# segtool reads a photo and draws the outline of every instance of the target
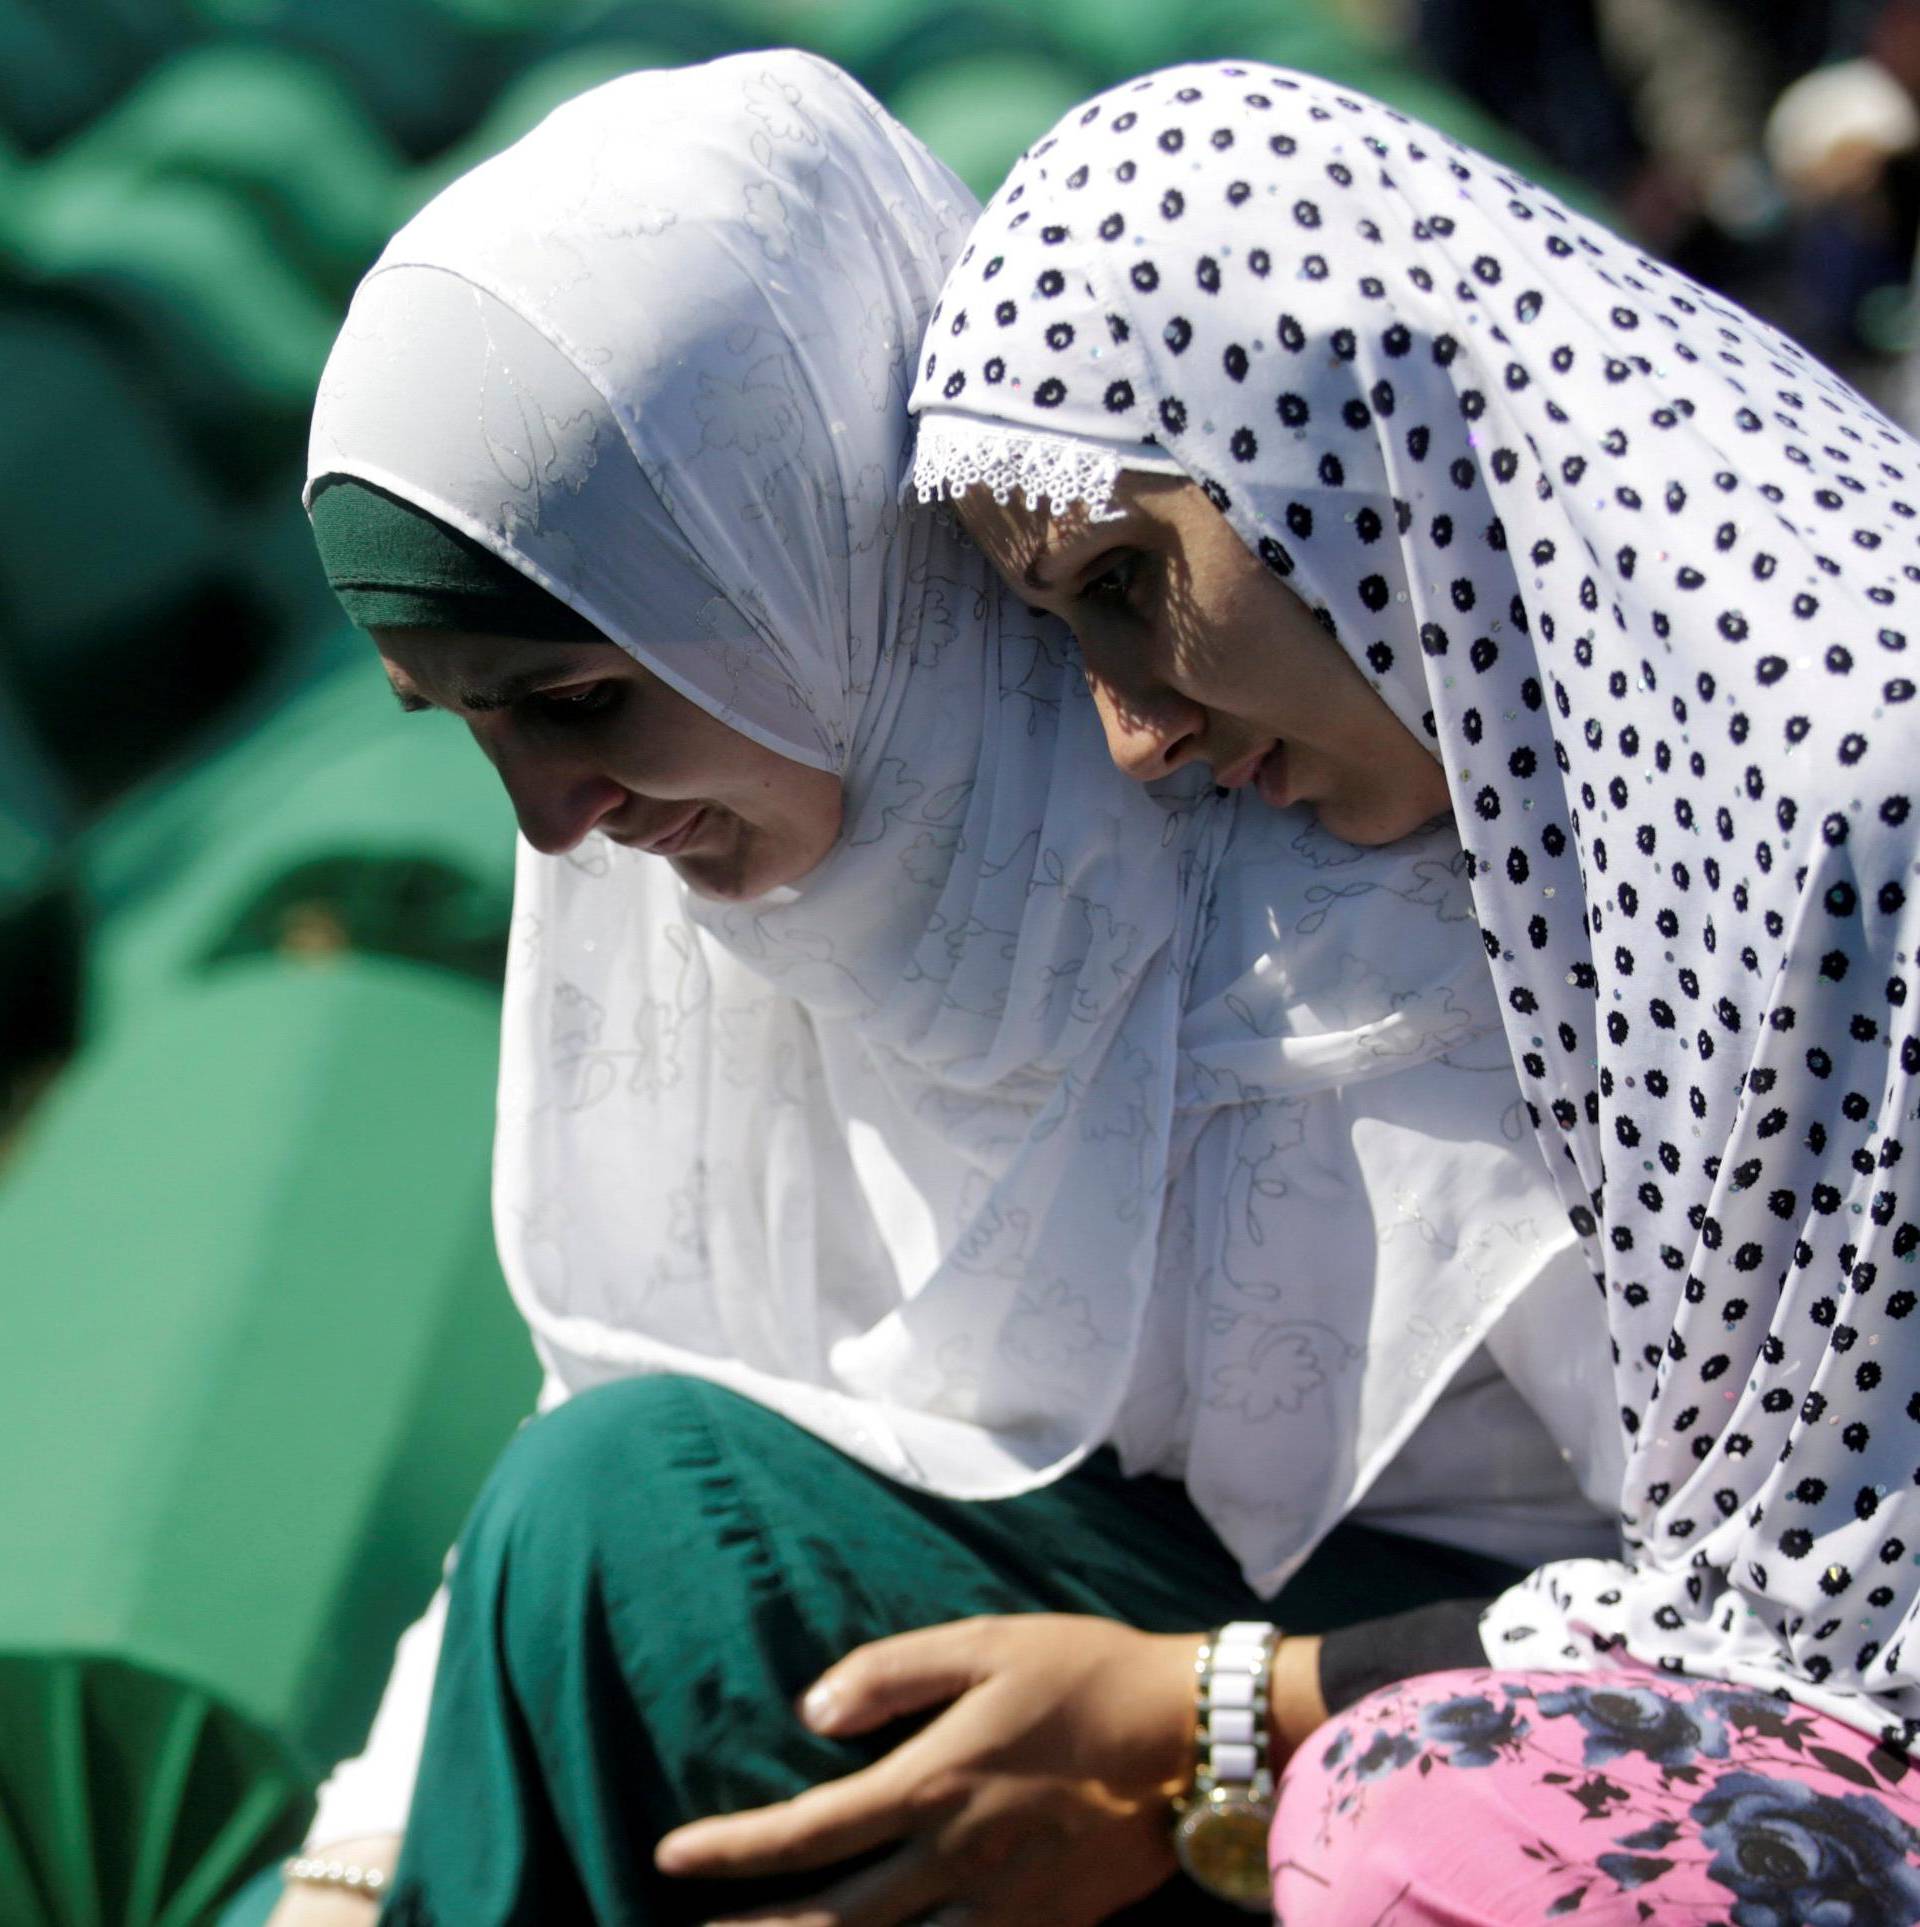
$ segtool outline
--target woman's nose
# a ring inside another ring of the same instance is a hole
[[[1164,777],[1198,754],[1206,720],[1202,708],[1172,691],[1126,692],[1098,679],[1092,685],[1112,759],[1123,772],[1142,782]]]
[[[574,848],[592,829],[626,802],[629,792],[606,776],[576,764],[510,752],[495,757],[496,766],[509,795],[522,836],[541,854],[560,855]]]

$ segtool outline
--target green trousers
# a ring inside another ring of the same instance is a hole
[[[525,1428],[501,1457],[461,1540],[423,1761],[397,1877],[382,1921],[393,1927],[573,1927],[695,1922],[824,1884],[818,1873],[792,1883],[671,1881],[652,1870],[654,1840],[684,1819],[774,1802],[875,1759],[900,1733],[841,1743],[810,1734],[792,1712],[797,1695],[836,1658],[873,1637],[967,1615],[1039,1610],[1094,1613],[1156,1631],[1199,1629],[1237,1617],[1275,1617],[1297,1631],[1323,1630],[1440,1598],[1486,1594],[1513,1576],[1494,1562],[1354,1526],[1338,1528],[1276,1603],[1259,1600],[1176,1481],[1124,1478],[1108,1452],[1047,1489],[1005,1501],[966,1504],[900,1488],[749,1401],[693,1380],[646,1377],[588,1392]],[[1189,1923],[1236,1919],[1177,1882],[1128,1918]]]

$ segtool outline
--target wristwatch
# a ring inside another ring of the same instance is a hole
[[[1270,1759],[1270,1672],[1279,1629],[1265,1622],[1233,1622],[1218,1629],[1200,1649],[1196,1661],[1196,1763],[1192,1786],[1174,1801],[1173,1845],[1181,1869],[1205,1891],[1246,1911],[1270,1914],[1272,1904],[1266,1849],[1276,1802]]]

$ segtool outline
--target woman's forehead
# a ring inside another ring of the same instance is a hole
[[[1123,471],[1116,481],[1108,504],[1068,503],[1057,508],[1043,498],[1036,508],[1016,493],[1003,502],[978,484],[955,499],[954,508],[964,530],[1003,574],[1038,590],[1048,587],[1050,561],[1058,555],[1082,551],[1093,537],[1185,540],[1195,506],[1212,513],[1196,485],[1186,476]]]

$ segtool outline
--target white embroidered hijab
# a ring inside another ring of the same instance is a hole
[[[1098,98],[1033,148],[981,219],[932,324],[916,393],[925,491],[983,476],[1004,491],[1078,459],[1097,501],[1127,445],[1150,441],[1204,487],[1247,544],[1318,611],[1406,724],[1436,745],[1475,869],[1474,894],[1522,1090],[1607,1304],[1619,1421],[1631,1448],[1622,1499],[1632,1565],[1551,1565],[1491,1615],[1490,1644],[1516,1661],[1578,1666],[1620,1643],[1646,1659],[1787,1688],[1863,1726],[1920,1728],[1920,1648],[1909,1641],[1920,1588],[1920,1353],[1912,1176],[1920,1044],[1912,1003],[1920,928],[1910,796],[1920,777],[1913,675],[1920,450],[1795,345],[1478,155],[1378,104],[1300,75],[1218,64],[1165,72]]]
[[[1255,1575],[1277,1578],[1351,1502],[1506,1303],[1572,1242],[1521,1132],[1451,835],[1383,855],[1346,850],[1298,822],[1200,794],[1154,799],[1115,774],[1063,637],[1035,629],[940,518],[898,508],[914,347],[972,210],[961,189],[848,79],[804,54],[765,54],[621,80],[579,99],[435,201],[393,241],[357,296],[319,398],[310,469],[376,481],[488,544],[724,723],[846,781],[847,825],[833,854],[796,888],[730,908],[690,899],[666,862],[592,838],[564,859],[522,852],[506,1007],[495,1213],[507,1277],[554,1373],[569,1388],[632,1370],[690,1371],[740,1389],[901,1480],[983,1497],[1034,1486],[1111,1437],[1134,1463],[1180,1474]],[[1228,844],[1252,889],[1215,891]]]

